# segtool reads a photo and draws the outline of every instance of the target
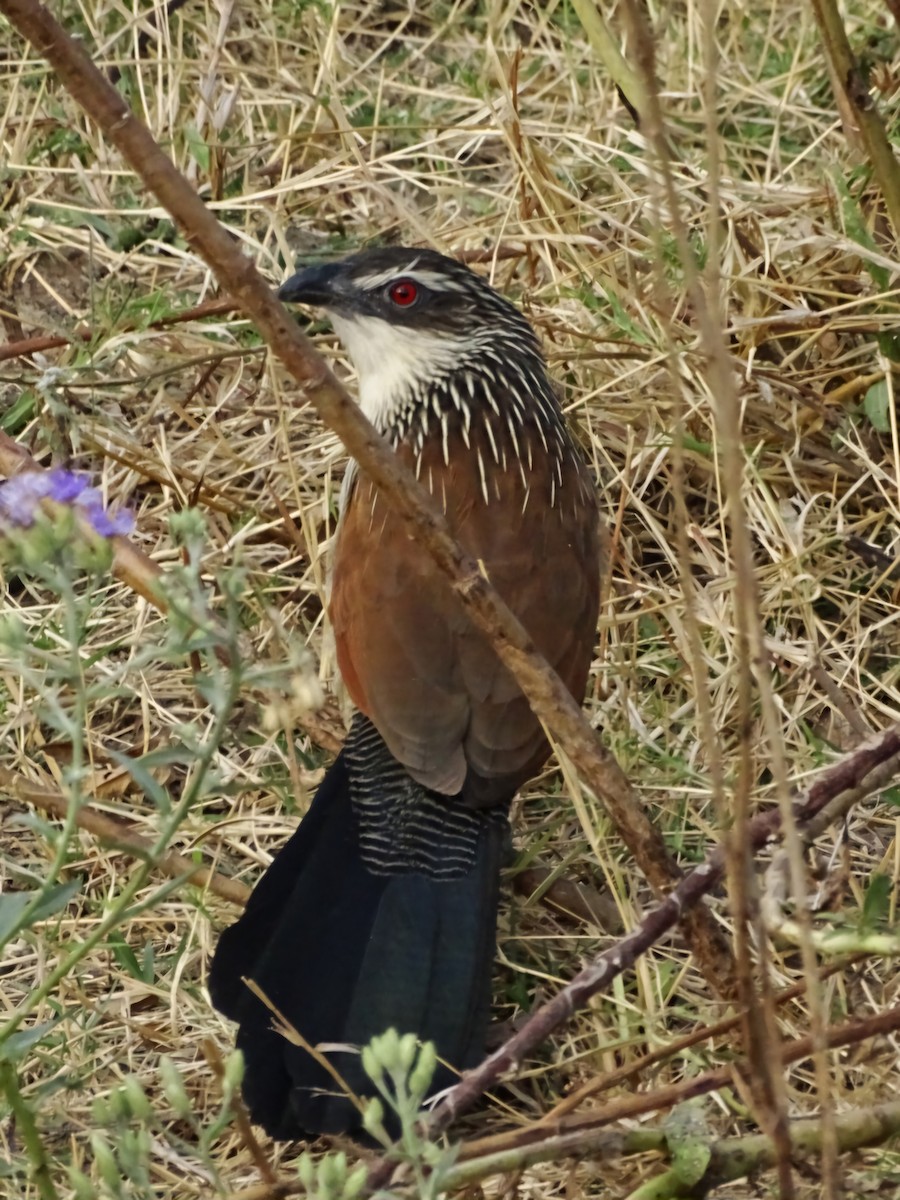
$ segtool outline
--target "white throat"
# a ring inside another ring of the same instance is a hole
[[[377,317],[365,316],[349,317],[333,311],[329,313],[333,326],[358,375],[358,393],[360,406],[367,417],[382,432],[389,425],[398,407],[424,380],[459,366],[469,345],[468,340],[394,324]]]

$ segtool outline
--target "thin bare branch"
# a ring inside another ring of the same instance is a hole
[[[618,831],[654,889],[661,894],[681,876],[677,866],[642,809],[627,778],[590,728],[579,705],[536,650],[524,629],[504,605],[476,563],[451,539],[446,522],[427,493],[400,463],[329,370],[250,261],[97,68],[83,45],[75,42],[37,0],[0,0],[0,12],[50,63],[58,77],[180,225],[195,251],[210,265],[221,283],[255,322],[267,342],[304,389],[306,395],[446,575],[473,621],[490,639],[502,661],[514,675],[543,723],[577,767],[586,783],[601,797]],[[723,969],[726,946],[709,914],[698,910],[685,915],[685,931],[702,972],[721,995],[730,991],[729,971]]]
[[[433,1132],[443,1130],[467,1110],[506,1073],[518,1069],[527,1055],[602,989],[634,964],[638,957],[674,927],[683,911],[698,903],[724,879],[725,854],[721,846],[712,851],[703,864],[689,873],[680,884],[627,935],[576,976],[568,985],[531,1015],[526,1024],[509,1040],[461,1080],[434,1111],[429,1124]],[[795,820],[801,825],[842,792],[853,792],[857,799],[885,786],[884,768],[896,769],[896,757],[900,752],[900,726],[895,726],[822,773],[808,791],[797,798],[794,808]],[[746,826],[750,851],[758,850],[779,833],[781,822],[779,810],[770,810],[752,819]]]

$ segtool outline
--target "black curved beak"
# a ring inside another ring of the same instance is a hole
[[[335,280],[340,272],[341,264],[318,264],[303,269],[292,276],[282,284],[277,293],[278,298],[282,301],[292,303],[301,303],[328,307],[336,300]]]

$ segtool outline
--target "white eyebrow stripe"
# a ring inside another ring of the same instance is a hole
[[[354,284],[359,288],[366,291],[375,290],[400,277],[412,276],[410,271],[402,271],[395,267],[378,273],[356,276],[353,280]]]
[[[443,291],[464,292],[465,288],[457,281],[442,273],[426,269],[416,270],[418,260],[414,260],[407,268],[395,267],[385,271],[354,277],[354,284],[363,291],[374,291],[396,279],[409,279],[433,291],[439,292]]]

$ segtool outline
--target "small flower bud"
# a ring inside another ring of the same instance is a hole
[[[108,1119],[107,1124],[127,1121],[130,1116],[126,1097],[122,1088],[117,1088],[109,1094],[107,1099]]]
[[[399,1049],[399,1036],[395,1028],[390,1028],[379,1037],[374,1038],[370,1044],[380,1064],[386,1071],[391,1072],[397,1069]]]
[[[198,542],[202,543],[206,536],[206,525],[201,514],[195,508],[186,508],[179,511],[170,513],[169,524],[174,539],[179,545],[186,546],[193,542]]]
[[[408,1074],[416,1060],[418,1048],[417,1038],[415,1034],[409,1033],[399,1039],[397,1057],[399,1068],[404,1074]]]
[[[384,1071],[376,1050],[375,1043],[363,1047],[361,1053],[361,1057],[363,1068],[370,1079],[377,1084],[383,1080]]]
[[[342,1154],[328,1154],[319,1161],[318,1168],[318,1186],[320,1194],[325,1197],[339,1196],[342,1190],[344,1180],[346,1173],[346,1156]]]
[[[118,1195],[121,1189],[122,1179],[121,1170],[106,1136],[100,1130],[95,1130],[90,1133],[90,1144],[94,1160],[101,1177],[114,1195]]]
[[[379,1098],[371,1098],[368,1102],[363,1113],[362,1122],[365,1131],[376,1140],[383,1143],[388,1138],[383,1125],[384,1113],[384,1106]]]
[[[70,1164],[67,1169],[67,1175],[73,1200],[96,1200],[97,1190],[88,1176],[78,1168]]]
[[[240,1087],[244,1077],[244,1060],[242,1052],[234,1049],[229,1055],[225,1063],[223,1078],[226,1092],[230,1095],[237,1091]]]
[[[164,1093],[176,1116],[185,1119],[190,1119],[193,1114],[193,1108],[187,1093],[181,1076],[173,1061],[167,1056],[163,1056],[159,1063],[159,1073]]]
[[[304,1152],[299,1158],[296,1163],[297,1177],[307,1192],[313,1192],[316,1185],[316,1180],[315,1163],[310,1153]]]
[[[142,1129],[125,1128],[120,1131],[117,1141],[117,1155],[123,1172],[131,1179],[138,1179],[145,1168],[149,1146],[146,1140],[146,1130]],[[142,1132],[145,1136],[141,1137]]]
[[[153,1110],[149,1100],[136,1076],[127,1076],[121,1089],[124,1101],[133,1116],[140,1120],[147,1121],[151,1120],[153,1116]]]
[[[344,1185],[343,1194],[345,1200],[353,1200],[360,1195],[366,1184],[368,1173],[368,1169],[364,1163],[355,1168],[349,1175]]]
[[[429,1041],[424,1043],[420,1049],[418,1059],[409,1077],[409,1090],[418,1105],[426,1094],[432,1081],[437,1063],[437,1054],[433,1043]]]

